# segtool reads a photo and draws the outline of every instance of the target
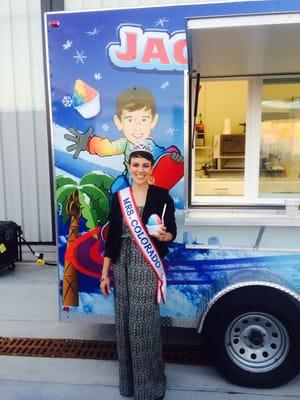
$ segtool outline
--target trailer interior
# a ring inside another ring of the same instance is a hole
[[[278,208],[300,200],[300,54],[298,50],[300,45],[300,13],[273,14],[264,15],[228,16],[189,18],[186,22],[189,70],[190,116],[190,131],[188,147],[189,157],[189,207],[197,207],[206,205],[259,208],[263,207]]]

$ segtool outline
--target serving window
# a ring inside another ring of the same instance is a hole
[[[259,197],[279,198],[300,197],[300,77],[292,79],[263,79],[262,95],[261,134],[259,184]]]
[[[194,167],[193,172],[194,199],[210,196],[215,198],[218,197],[244,196],[244,190],[245,158],[246,136],[247,101],[248,91],[248,84],[247,80],[214,80],[202,82],[199,97],[198,110],[194,134],[193,152],[192,154]]]
[[[300,77],[287,78],[261,78],[257,77],[245,79],[229,79],[205,80],[201,82],[197,114],[193,128],[193,139],[191,157],[191,188],[193,205],[206,203],[227,204],[283,204],[288,199],[300,198]]]
[[[300,53],[294,50],[299,47],[300,12],[290,14],[256,15],[192,18],[187,20],[187,37],[189,66],[190,118],[188,151],[189,155],[189,206],[208,205],[251,206],[258,207],[262,206],[275,207],[284,205],[291,200],[300,201]]]

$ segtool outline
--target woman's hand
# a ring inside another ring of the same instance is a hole
[[[102,293],[105,297],[108,297],[110,294],[111,293],[110,288],[110,278],[108,277],[102,277],[100,281],[100,289]]]
[[[158,230],[156,234],[151,236],[157,237],[156,238],[157,240],[162,241],[168,241],[168,242],[172,240],[172,235],[171,233],[166,231],[166,227],[165,226],[161,226]]]

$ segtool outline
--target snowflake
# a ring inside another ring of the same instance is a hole
[[[94,27],[95,28],[91,31],[84,32],[87,34],[89,35],[87,36],[94,36],[98,34],[103,28]]]
[[[76,64],[80,62],[80,63],[84,64],[84,60],[88,57],[83,54],[84,52],[84,50],[80,51],[76,50],[76,55],[72,57],[75,59],[76,59]]]
[[[173,200],[175,204],[179,203],[180,202],[180,198],[178,197],[173,197]]]
[[[167,129],[166,132],[167,135],[173,136],[176,131],[178,131],[178,130],[177,128],[173,128],[171,127]]]
[[[104,131],[108,131],[109,129],[109,125],[107,124],[103,124],[102,127],[103,132]]]
[[[165,89],[170,85],[170,82],[168,81],[163,82],[160,86],[160,88],[164,90]]]
[[[164,25],[167,21],[168,22],[170,21],[166,18],[159,18],[156,22],[155,20],[155,25],[153,26],[157,27],[159,26],[164,27]]]
[[[102,79],[102,77],[101,73],[94,73],[94,79],[98,80]]]
[[[73,103],[72,98],[69,96],[64,96],[62,102],[65,107],[71,107]]]
[[[71,46],[72,48],[72,44],[73,42],[69,40],[67,40],[66,43],[63,44],[63,49],[66,50],[68,50]]]

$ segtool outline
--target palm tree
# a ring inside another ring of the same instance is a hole
[[[56,177],[56,186],[57,184],[56,197],[59,215],[61,213],[63,226],[70,219],[70,224],[68,232],[66,252],[78,235],[80,220],[83,219],[87,228],[91,230],[100,225],[105,223],[107,219],[109,211],[109,190],[114,178],[100,171],[95,172],[91,172],[83,176],[79,183],[75,180],[69,177],[62,175]],[[63,306],[78,306],[78,284],[77,271],[72,263],[65,259],[64,262],[63,288]]]
[[[78,286],[77,271],[71,263],[65,259],[64,266],[63,291],[63,306],[78,306]],[[81,210],[79,200],[79,192],[77,188],[73,193],[69,194],[67,198],[67,202],[65,210],[67,215],[71,217],[67,245],[68,246],[72,245],[72,244],[78,235],[79,224],[79,220],[81,215]]]

